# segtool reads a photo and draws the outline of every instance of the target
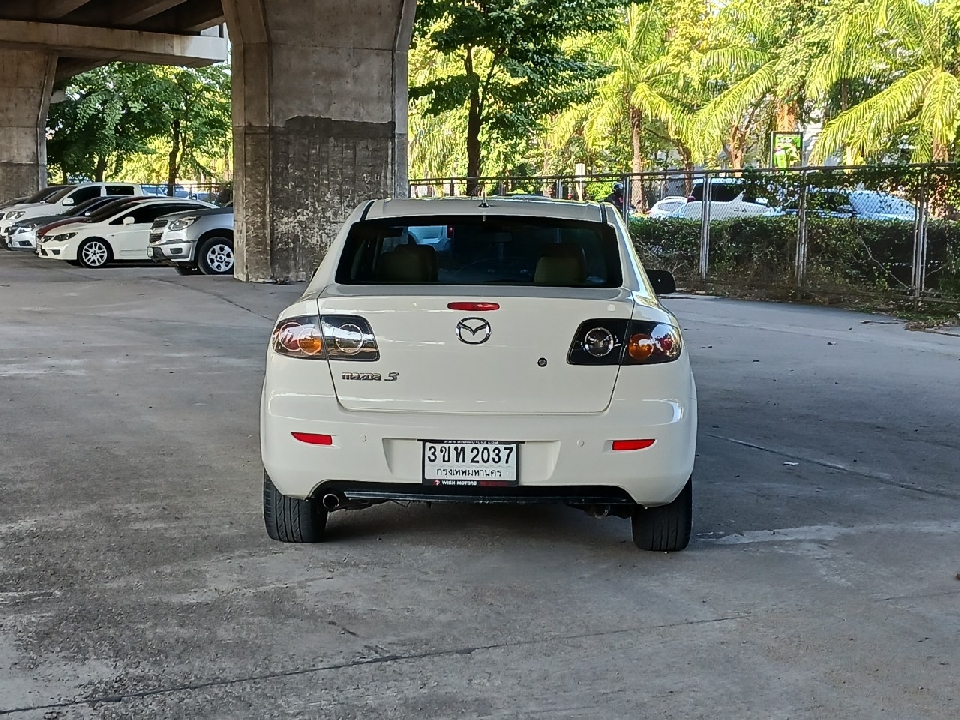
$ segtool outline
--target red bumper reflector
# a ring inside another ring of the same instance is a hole
[[[501,307],[498,303],[488,302],[452,302],[447,305],[448,309],[461,311],[476,312],[493,311],[497,310]]]
[[[292,432],[291,435],[297,440],[308,444],[317,445],[333,445],[333,439],[331,435],[327,435],[301,432]]]
[[[646,449],[652,446],[656,442],[655,439],[636,439],[632,440],[616,440],[612,442],[612,450],[617,451],[630,451]]]

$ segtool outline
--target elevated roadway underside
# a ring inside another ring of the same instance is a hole
[[[406,194],[407,55],[416,0],[3,0],[0,4],[0,199],[24,196],[47,182],[46,119],[51,91],[73,75],[108,61],[125,61],[196,66],[227,60],[226,27],[232,44],[237,278],[256,281],[306,280],[318,264],[341,222],[362,199]]]

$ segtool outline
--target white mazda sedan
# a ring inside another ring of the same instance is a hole
[[[494,503],[562,503],[595,514],[631,518],[635,545],[646,550],[676,551],[687,547],[691,531],[692,488],[697,422],[696,388],[677,319],[659,303],[657,293],[675,290],[670,273],[644,271],[619,214],[612,205],[508,198],[381,200],[365,202],[350,215],[302,297],[281,313],[271,337],[261,404],[261,448],[264,467],[264,517],[269,537],[286,542],[322,541],[329,512],[391,501]],[[423,242],[424,228],[445,228],[443,244]]]

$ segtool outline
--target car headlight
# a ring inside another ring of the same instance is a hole
[[[52,241],[64,242],[70,240],[78,234],[77,232],[66,232],[68,233],[59,234],[49,239]]]
[[[198,218],[194,216],[187,216],[189,217],[179,218],[174,220],[168,224],[167,229],[174,231],[183,230],[196,222]]]

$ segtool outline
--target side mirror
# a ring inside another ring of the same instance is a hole
[[[75,201],[73,197],[66,197],[61,201],[61,205],[65,207],[73,206],[75,203]]]
[[[131,215],[127,215],[129,216],[124,217],[122,221],[122,225],[131,225],[135,223],[135,218]]]
[[[674,276],[669,271],[659,270],[651,270],[646,273],[657,295],[676,293],[676,284]]]

